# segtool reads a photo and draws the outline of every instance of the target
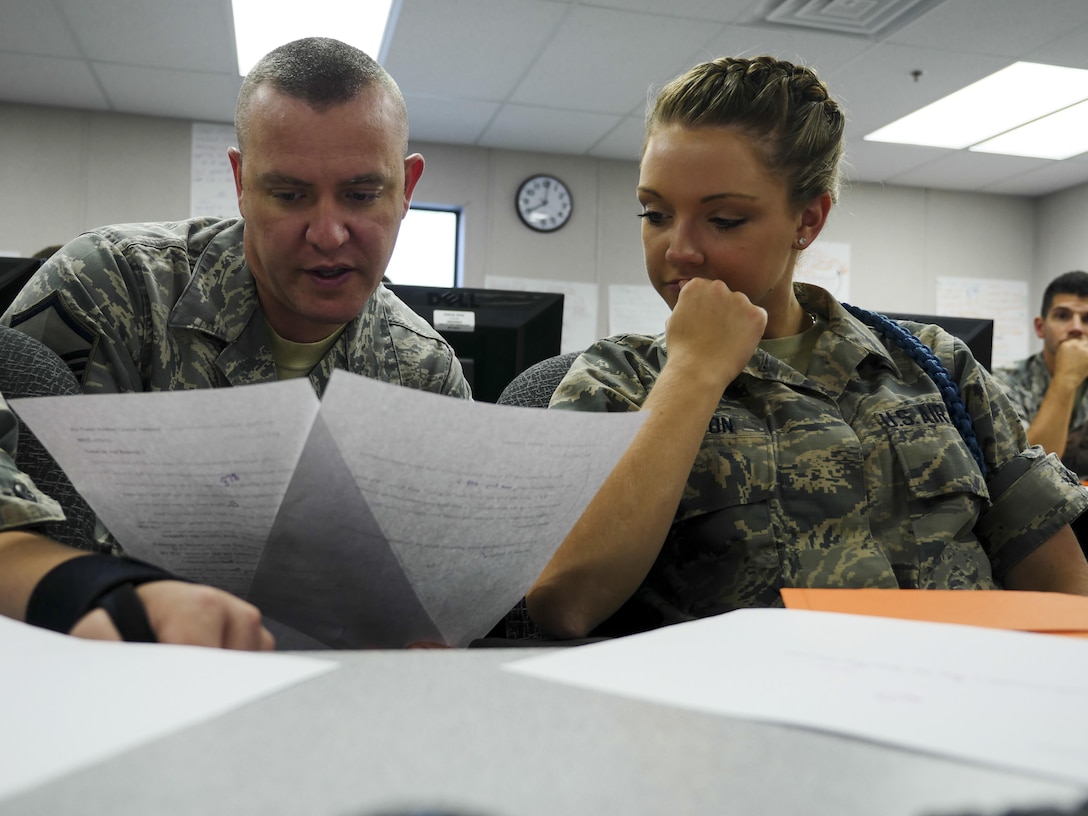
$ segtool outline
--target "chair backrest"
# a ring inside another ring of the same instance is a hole
[[[546,408],[555,389],[566,374],[573,362],[581,352],[568,352],[545,359],[534,364],[513,379],[502,392],[497,400],[498,404]]]
[[[95,545],[96,516],[53,458],[29,429],[20,421],[18,445],[15,458],[16,465],[31,477],[41,490],[60,503],[67,517],[66,521],[43,524],[41,530],[44,534],[64,544],[82,549],[99,549]],[[7,400],[31,397],[80,394],[81,388],[71,371],[58,355],[35,339],[15,329],[0,325],[0,392]]]
[[[529,367],[511,381],[499,396],[497,404],[542,408],[547,408],[553,393],[580,352],[569,352],[547,358]],[[492,637],[513,640],[539,640],[545,638],[529,617],[523,598],[505,617],[491,633]]]

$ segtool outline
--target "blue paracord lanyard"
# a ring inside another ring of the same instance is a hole
[[[983,454],[973,427],[973,423],[964,403],[957,385],[945,367],[929,347],[899,324],[884,315],[843,303],[843,307],[851,314],[908,353],[921,367],[938,387],[950,417],[980,468],[984,479],[987,475],[987,468]]]

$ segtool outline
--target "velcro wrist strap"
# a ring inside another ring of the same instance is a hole
[[[157,580],[183,580],[158,567],[130,558],[96,554],[73,558],[54,567],[35,586],[27,605],[26,622],[66,634],[86,614],[100,604],[101,598],[125,583],[133,586]]]
[[[133,584],[125,582],[98,598],[98,607],[106,611],[124,640],[128,642],[138,642],[153,643],[159,641],[152,627],[145,608]]]

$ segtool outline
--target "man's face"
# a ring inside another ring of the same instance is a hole
[[[348,102],[319,112],[300,100],[264,86],[256,90],[250,109],[244,152],[230,151],[241,215],[246,219],[244,238],[246,259],[254,277],[263,314],[278,334],[294,342],[317,342],[359,314],[381,281],[414,188],[424,168],[422,155],[403,156],[406,125],[382,88],[373,85]]]
[[[1059,345],[1067,340],[1088,337],[1088,298],[1070,294],[1057,294],[1053,298],[1046,315],[1035,318],[1034,325],[1037,336],[1044,340],[1044,358],[1051,367]]]

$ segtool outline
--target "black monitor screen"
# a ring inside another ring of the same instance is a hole
[[[908,320],[926,324],[935,324],[962,340],[968,347],[974,356],[987,370],[991,370],[994,333],[994,320],[987,318],[958,317],[885,312],[886,316],[898,320]]]
[[[560,353],[563,313],[563,294],[467,288],[424,287],[387,284],[389,289],[440,332],[453,348],[461,363],[476,400],[494,403],[513,378],[534,363]]]
[[[14,300],[24,285],[43,262],[43,259],[33,258],[0,257],[0,313],[3,313]]]

